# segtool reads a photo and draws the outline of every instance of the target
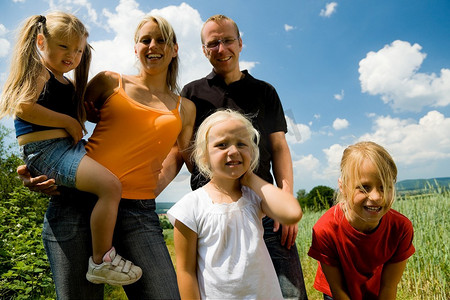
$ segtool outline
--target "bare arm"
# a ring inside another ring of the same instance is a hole
[[[156,197],[165,189],[176,176],[179,172],[183,164],[183,159],[179,151],[177,144],[175,144],[163,162],[161,171],[158,177],[157,186],[154,192]]]
[[[174,230],[174,242],[177,264],[177,278],[181,299],[200,299],[200,294],[199,290],[196,270],[197,268],[197,234],[182,223],[176,220]]]
[[[80,123],[75,119],[65,114],[54,111],[36,103],[39,96],[50,76],[45,68],[42,68],[41,76],[38,77],[36,89],[37,92],[32,99],[20,105],[20,111],[17,112],[17,116],[26,121],[38,125],[59,128],[63,128],[71,135],[75,142],[77,142],[83,137],[83,129]]]
[[[384,265],[381,277],[380,291],[378,299],[385,299],[389,300],[392,299],[396,299],[397,289],[398,284],[400,281],[404,271],[406,267],[407,260],[403,261]]]
[[[332,294],[333,300],[351,300],[347,292],[347,289],[345,285],[345,281],[343,276],[339,268],[334,266],[326,265],[328,264],[321,263],[322,270],[329,284]]]
[[[241,179],[242,184],[252,189],[262,199],[261,204],[263,212],[271,218],[279,221],[284,224],[295,224],[302,218],[302,212],[299,204],[296,198],[292,194],[277,187],[267,182],[251,172],[247,172]]]
[[[191,173],[192,171],[192,164],[190,158],[191,152],[189,148],[193,133],[193,129],[195,118],[195,105],[189,100],[183,97],[182,106],[183,104],[182,117],[183,127],[177,139],[177,143],[172,148],[162,165],[162,169],[159,175],[157,186],[155,190],[155,196],[159,195],[170,183],[174,179],[181,169],[184,162]]]
[[[38,125],[59,128],[64,128],[70,135],[73,138],[74,142],[78,142],[83,136],[83,130],[80,123],[75,119],[68,115],[51,110],[43,106],[36,103],[30,103],[26,104],[21,104],[21,112],[16,115],[26,121]]]
[[[193,136],[193,129],[196,116],[196,108],[193,102],[183,97],[182,106],[182,116],[183,126],[182,130],[179,135],[177,141],[179,149],[188,170],[192,173],[193,166],[190,158],[191,152],[189,147]]]
[[[293,169],[291,156],[284,132],[281,131],[270,134],[269,139],[272,152],[273,175],[274,174],[276,185],[282,189],[293,194]],[[293,224],[291,225],[286,225],[282,226],[281,244],[286,246],[288,249],[295,244],[295,242],[298,232],[298,224]],[[279,230],[279,224],[276,220],[274,223],[274,229]]]

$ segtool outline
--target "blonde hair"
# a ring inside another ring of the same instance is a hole
[[[225,21],[230,21],[235,28],[238,40],[240,37],[240,33],[237,24],[230,18],[224,15],[218,14],[216,15],[214,15],[208,18],[203,25],[201,31],[201,42],[203,43],[205,42],[203,38],[203,31],[205,26],[208,22],[212,22],[219,23]]]
[[[252,171],[257,168],[259,161],[259,150],[258,146],[260,135],[258,131],[253,126],[250,120],[242,114],[234,110],[229,109],[219,110],[209,116],[202,122],[197,131],[194,143],[194,149],[192,153],[192,157],[196,164],[201,174],[210,180],[213,173],[210,166],[208,155],[208,147],[209,133],[211,128],[219,123],[230,120],[236,120],[242,122],[249,136],[249,144],[252,158],[250,163],[249,170]]]
[[[361,174],[361,166],[365,160],[369,160],[377,170],[379,178],[383,187],[383,198],[389,208],[391,207],[395,199],[395,185],[397,178],[397,168],[395,163],[391,156],[385,148],[373,142],[367,141],[357,143],[346,148],[343,154],[340,167],[341,171],[341,186],[342,192],[338,191],[336,200],[344,207],[347,203],[351,208],[354,204],[351,201],[355,188],[359,187],[364,190],[360,182]]]
[[[44,67],[41,61],[41,56],[37,47],[37,38],[38,34],[42,34],[46,39],[56,38],[60,39],[87,38],[89,34],[82,22],[76,16],[63,12],[52,12],[45,16],[37,15],[32,16],[26,19],[18,34],[17,42],[14,49],[10,67],[10,72],[4,86],[1,99],[0,114],[0,118],[6,115],[14,116],[16,113],[21,111],[20,106],[33,100],[41,91],[36,90],[37,82],[42,73]],[[74,70],[74,77],[75,95],[73,100],[77,105],[77,118],[84,130],[84,122],[86,119],[86,114],[84,109],[83,98],[87,83],[91,57],[90,45],[86,43],[80,63]]]
[[[172,48],[177,44],[177,40],[175,32],[169,22],[164,18],[160,16],[156,16],[146,15],[141,21],[138,25],[135,31],[134,38],[135,45],[139,42],[139,36],[140,30],[146,23],[151,22],[155,22],[158,26],[161,32],[162,36],[166,43],[166,46]],[[179,87],[177,83],[178,72],[179,68],[179,59],[178,55],[175,57],[173,57],[171,62],[168,67],[168,70],[166,79],[166,83],[169,88],[172,92],[179,92]]]

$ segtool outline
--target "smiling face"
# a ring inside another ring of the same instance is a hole
[[[80,63],[86,44],[86,37],[66,39],[54,38],[49,38],[47,39],[40,33],[37,38],[37,45],[41,53],[44,65],[57,77],[62,80],[62,75],[76,68]]]
[[[137,40],[135,46],[135,53],[139,60],[141,65],[141,68],[146,71],[152,71],[156,70],[160,71],[167,72],[169,64],[171,63],[173,58],[177,57],[178,45],[176,44],[172,46],[171,43],[166,42],[157,23],[153,21],[149,21],[142,25],[137,34]]]
[[[249,133],[242,121],[230,119],[219,123],[210,128],[207,140],[207,151],[210,168],[212,172],[211,180],[218,181],[216,180],[230,179],[235,180],[240,178],[249,168],[252,158],[251,148],[250,144],[251,142]]]
[[[216,48],[211,50],[204,46],[203,51],[205,55],[213,66],[216,73],[224,77],[228,76],[235,73],[240,73],[239,64],[239,55],[242,49],[242,39],[239,37],[235,27],[231,20],[224,20],[226,19],[218,21],[210,21],[205,24],[202,31],[202,41],[204,45],[213,44],[219,40],[224,41],[233,41],[225,44],[221,43]]]
[[[357,230],[361,232],[368,233],[372,232],[378,225],[381,219],[388,211],[392,202],[393,192],[393,186],[384,186],[382,182],[378,171],[374,164],[370,160],[365,158],[360,166],[360,170],[359,183],[351,189],[344,190],[342,181],[339,181],[339,186],[341,193],[346,194],[346,197],[350,196],[352,200],[346,202],[346,210],[345,215],[350,224]]]

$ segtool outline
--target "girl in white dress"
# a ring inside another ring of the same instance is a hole
[[[169,220],[174,224],[174,239],[177,264],[177,277],[181,298],[224,299],[283,299],[275,271],[263,239],[262,216],[267,215],[285,225],[295,224],[302,218],[302,212],[297,200],[293,195],[278,188],[255,175],[253,171],[257,166],[259,158],[258,146],[259,134],[248,119],[239,113],[228,109],[217,111],[206,119],[198,129],[194,144],[193,157],[201,173],[211,180],[205,186],[186,195],[168,211]]]

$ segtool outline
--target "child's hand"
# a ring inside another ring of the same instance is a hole
[[[65,129],[73,139],[74,143],[75,144],[79,142],[83,136],[83,130],[80,124],[76,119],[69,117]]]
[[[100,110],[96,108],[93,102],[91,101],[85,101],[84,103],[88,121],[94,123],[98,123],[100,120]]]

